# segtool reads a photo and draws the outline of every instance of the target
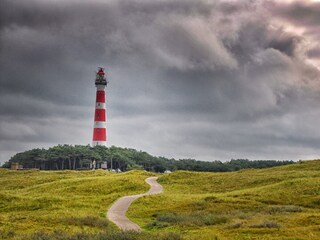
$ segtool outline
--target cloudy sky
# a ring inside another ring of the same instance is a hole
[[[58,144],[91,144],[95,95],[94,77],[98,66],[106,66],[109,82],[107,95],[108,103],[108,145],[135,148],[156,155],[179,158],[194,158],[202,160],[228,160],[232,158],[271,159],[308,159],[320,157],[320,1],[302,0],[246,0],[240,1],[212,0],[130,0],[81,0],[1,0],[0,7],[0,161],[4,162],[16,153],[36,147],[48,147]]]

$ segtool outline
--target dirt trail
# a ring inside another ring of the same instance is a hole
[[[145,180],[151,187],[149,191],[147,193],[135,195],[121,197],[111,206],[107,212],[107,218],[114,223],[121,229],[124,230],[128,230],[141,231],[141,228],[136,224],[131,221],[126,217],[126,213],[131,203],[137,199],[141,197],[146,195],[157,194],[161,193],[163,190],[162,186],[157,182],[158,177],[150,177]]]

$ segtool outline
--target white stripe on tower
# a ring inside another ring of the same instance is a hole
[[[96,102],[96,109],[106,109],[106,103]]]
[[[99,121],[95,121],[94,124],[94,128],[106,128],[106,122]]]

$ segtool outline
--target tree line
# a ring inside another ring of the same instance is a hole
[[[35,168],[43,170],[63,170],[68,169],[73,170],[90,169],[92,162],[95,161],[99,167],[102,164],[109,169],[119,169],[122,171],[126,171],[135,169],[139,169],[156,172],[163,172],[167,170],[174,171],[179,170],[217,172],[238,171],[236,170],[251,168],[265,168],[295,163],[291,161],[261,160],[235,159],[226,162],[222,162],[217,160],[210,162],[201,161],[192,159],[181,159],[177,160],[172,158],[158,157],[153,156],[143,151],[139,151],[129,148],[122,148],[113,146],[109,147],[100,146],[92,147],[89,145],[58,145],[48,149],[38,148],[18,153],[11,157],[2,167],[10,168],[12,163],[18,163],[27,169]]]

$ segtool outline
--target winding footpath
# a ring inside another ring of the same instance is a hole
[[[149,191],[143,194],[134,195],[121,197],[111,206],[107,212],[107,218],[114,223],[122,230],[128,230],[141,231],[141,228],[136,224],[131,221],[126,217],[126,213],[131,203],[137,199],[143,196],[147,195],[158,194],[162,192],[163,191],[163,187],[157,182],[158,177],[150,177],[145,180],[150,186],[151,187]]]

